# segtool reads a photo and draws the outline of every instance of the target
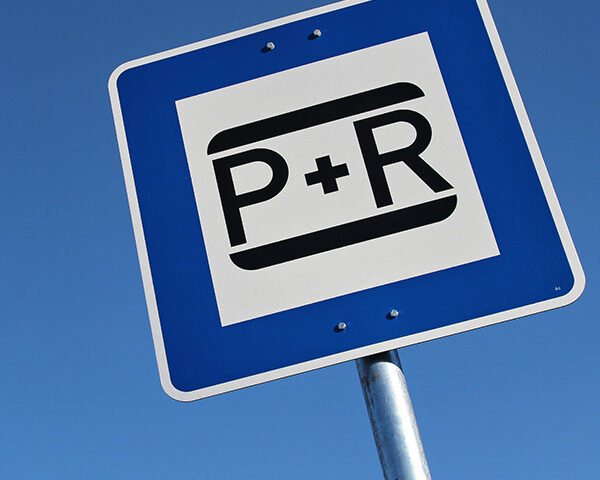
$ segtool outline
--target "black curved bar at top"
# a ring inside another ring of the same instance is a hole
[[[214,136],[209,143],[207,150],[208,154],[217,153],[237,147],[319,125],[373,110],[425,96],[423,92],[417,85],[406,82],[396,83],[311,106],[228,129],[221,132]]]
[[[457,195],[451,195],[420,204],[403,208],[371,217],[332,227],[287,239],[237,252],[229,255],[235,265],[244,270],[256,270],[343,247],[442,221],[448,218],[455,211],[457,204]]]

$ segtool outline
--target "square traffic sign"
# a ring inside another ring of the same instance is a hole
[[[162,383],[168,395],[181,400],[193,400],[355,358],[484,326],[570,303],[580,295],[585,279],[486,3],[482,0],[398,2],[390,0],[351,1],[349,0],[124,64],[112,74],[109,86]]]

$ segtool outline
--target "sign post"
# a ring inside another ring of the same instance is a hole
[[[386,480],[430,480],[431,478],[405,378],[397,351],[393,350],[355,360],[357,368],[383,473]]]
[[[584,275],[505,54],[485,0],[369,0],[348,0],[126,63],[115,70],[108,82],[161,380],[164,390],[176,400],[190,401],[355,359],[385,477],[389,480],[424,480],[430,476],[400,361],[394,349],[486,326],[569,304],[578,298],[585,285]]]

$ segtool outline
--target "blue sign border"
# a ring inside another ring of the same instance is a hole
[[[117,71],[113,78],[120,107],[149,266],[170,384],[184,399],[203,397],[201,393],[186,397],[185,392],[198,392],[214,386],[385,342],[565,296],[574,289],[575,278],[529,148],[482,15],[476,0],[422,0],[416,1],[374,0],[337,9]],[[426,31],[429,34],[500,251],[499,256],[225,327],[221,327],[175,104],[177,100]],[[317,27],[324,33],[317,41],[308,41],[307,36]],[[272,40],[277,48],[265,55],[260,48]],[[394,321],[385,317],[392,307],[402,312]],[[342,334],[333,329],[342,320],[349,326]]]

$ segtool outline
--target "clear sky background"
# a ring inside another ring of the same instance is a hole
[[[169,399],[160,388],[106,84],[111,70],[125,61],[325,4],[320,0],[122,1],[22,1],[3,6],[0,18],[1,73],[0,122],[0,365],[0,479],[154,479],[177,478],[226,479],[376,479],[382,476],[353,362],[188,404]],[[599,37],[600,3],[595,0],[490,0],[491,8],[588,279],[583,297],[570,307],[403,349],[401,354],[432,474],[439,479],[554,479],[597,478],[600,422],[598,245],[599,227]]]

